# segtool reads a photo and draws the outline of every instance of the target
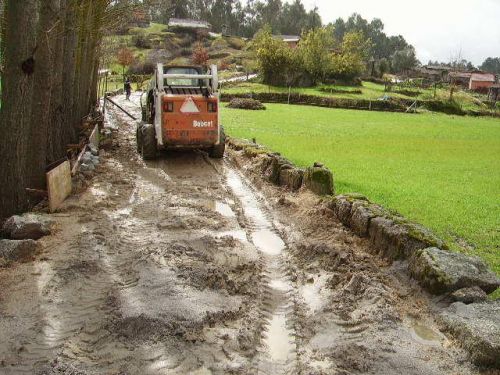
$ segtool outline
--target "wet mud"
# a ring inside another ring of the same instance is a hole
[[[0,374],[389,374],[470,374],[489,373],[475,368],[469,363],[464,352],[439,330],[433,319],[434,310],[440,305],[412,283],[397,264],[387,264],[370,254],[367,242],[356,237],[336,222],[315,196],[305,192],[292,194],[266,184],[254,172],[256,166],[233,151],[222,161],[211,160],[203,152],[170,152],[151,162],[143,162],[135,151],[135,124],[115,109],[109,109],[108,126],[114,129],[114,140],[107,148],[103,163],[87,187],[66,201],[62,210],[50,216],[56,221],[56,234],[40,240],[42,250],[31,260],[0,269]],[[140,117],[137,94],[129,101],[117,96],[118,103]]]

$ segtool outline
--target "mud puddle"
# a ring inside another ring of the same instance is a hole
[[[263,331],[259,358],[256,365],[260,373],[271,374],[287,374],[293,366],[296,356],[295,334],[291,317],[292,313],[292,301],[290,297],[293,287],[287,275],[282,257],[286,248],[286,244],[275,229],[270,216],[264,206],[264,201],[258,198],[240,174],[231,168],[226,168],[226,183],[240,202],[242,209],[249,239],[261,253],[262,271],[262,314],[265,321]]]

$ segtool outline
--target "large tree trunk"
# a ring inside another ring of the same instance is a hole
[[[27,161],[29,168],[29,172],[28,180],[31,188],[41,189],[45,189],[45,176],[47,145],[48,135],[52,126],[51,115],[50,111],[51,103],[53,80],[56,69],[54,69],[54,64],[56,60],[55,49],[59,19],[59,6],[60,0],[39,0],[39,7],[40,11],[37,38],[37,49],[34,57],[36,62],[36,70],[34,74],[34,87],[36,91],[33,100],[33,106],[31,118],[29,145],[27,155]]]
[[[63,70],[63,90],[61,94],[64,101],[62,121],[63,125],[63,136],[65,144],[72,143],[76,143],[78,139],[78,134],[73,123],[73,110],[74,106],[73,85],[75,80],[76,66],[76,52],[78,40],[77,29],[77,0],[66,0],[66,9],[64,41]]]
[[[2,85],[2,106],[0,116],[0,218],[25,210],[30,205],[25,190],[27,186],[27,172],[26,157],[28,149],[29,134],[33,97],[34,71],[36,67],[36,62],[33,57],[35,51],[37,16],[37,0],[7,0],[7,12],[5,16],[5,34],[2,38],[5,42],[5,64]]]
[[[59,2],[59,22],[56,28],[56,39],[54,43],[53,83],[52,84],[50,114],[51,125],[48,139],[52,140],[50,151],[47,156],[47,163],[51,163],[66,156],[66,143],[63,136],[63,128],[62,115],[63,99],[62,95],[63,87],[63,76],[62,72],[63,68],[64,42],[64,33],[65,13],[61,6],[65,0],[50,0]]]

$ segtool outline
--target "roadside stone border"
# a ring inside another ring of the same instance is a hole
[[[253,158],[260,157],[259,164],[260,171],[265,180],[295,192],[304,187],[321,196],[326,196],[327,205],[334,213],[338,220],[360,237],[368,238],[374,252],[383,257],[393,260],[407,260],[410,274],[424,288],[434,294],[452,293],[464,288],[480,287],[486,294],[495,291],[500,285],[500,281],[480,258],[448,251],[446,243],[427,228],[400,215],[371,202],[361,194],[347,194],[334,196],[335,190],[332,172],[319,163],[305,169],[299,168],[279,154],[270,152],[258,144],[244,140],[228,138],[228,146],[243,153],[246,157]]]
[[[306,188],[318,195],[323,196],[327,205],[341,223],[348,227],[357,235],[368,239],[374,252],[383,257],[393,260],[406,260],[409,274],[425,289],[434,295],[445,295],[455,303],[443,311],[439,317],[443,329],[458,339],[459,343],[469,354],[471,359],[476,365],[500,368],[500,316],[500,300],[487,302],[487,293],[493,293],[500,285],[500,280],[480,258],[449,251],[446,243],[427,228],[371,202],[365,196],[358,194],[335,195],[334,180],[331,172],[320,163],[316,163],[311,167],[305,169],[299,168],[279,154],[273,153],[256,143],[232,138],[228,138],[227,142],[230,148],[240,152],[245,157],[258,160],[257,167],[265,180],[292,191]]]

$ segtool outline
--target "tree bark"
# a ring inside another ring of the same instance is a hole
[[[47,163],[49,164],[66,156],[66,143],[63,137],[63,128],[62,115],[63,99],[62,94],[63,76],[62,72],[63,68],[64,42],[64,30],[65,14],[64,10],[61,6],[65,0],[50,0],[58,3],[59,22],[56,27],[56,37],[54,43],[54,55],[52,84],[51,91],[50,116],[51,126],[49,129],[49,139],[52,139],[50,152],[47,156]]]
[[[46,184],[45,174],[47,149],[48,134],[52,125],[50,113],[51,104],[53,79],[55,71],[54,67],[55,57],[55,49],[60,0],[39,0],[39,19],[37,35],[37,48],[34,56],[36,63],[36,70],[34,74],[34,89],[33,106],[31,115],[30,134],[27,155],[27,161],[29,174],[28,179],[30,188],[39,189],[44,189]]]
[[[63,70],[63,90],[61,94],[64,101],[62,121],[63,125],[65,144],[74,143],[78,142],[77,132],[72,121],[73,117],[74,98],[73,93],[73,85],[75,80],[76,66],[76,52],[78,40],[77,29],[77,0],[66,0],[66,9],[64,41]]]
[[[5,42],[5,67],[2,84],[2,106],[0,116],[0,218],[4,218],[15,213],[21,212],[29,207],[29,199],[26,193],[27,183],[27,156],[34,83],[34,72],[36,68],[36,61],[33,56],[35,52],[37,17],[37,0],[7,0],[7,12],[5,16],[5,33],[2,38]]]

